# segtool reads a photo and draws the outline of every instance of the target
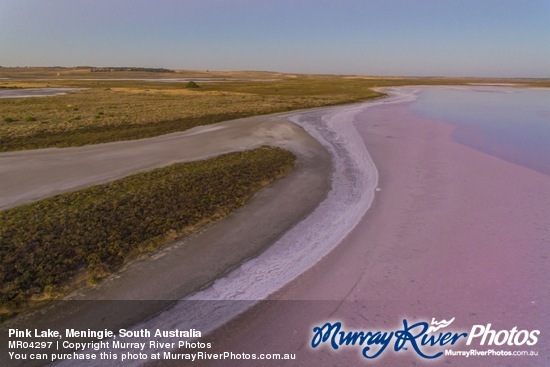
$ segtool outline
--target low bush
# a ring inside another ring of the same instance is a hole
[[[192,89],[196,89],[201,87],[197,84],[197,83],[193,81],[189,81],[186,85],[186,88]]]

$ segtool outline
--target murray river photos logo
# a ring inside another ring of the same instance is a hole
[[[438,321],[434,319],[429,323],[424,321],[412,323],[405,319],[402,322],[402,327],[392,331],[369,331],[365,330],[353,331],[346,331],[340,322],[328,322],[321,326],[314,326],[311,347],[315,349],[324,345],[336,350],[346,347],[360,348],[363,358],[374,359],[380,356],[387,350],[393,349],[393,352],[412,351],[422,358],[433,359],[441,357],[444,353],[445,348],[463,343],[467,346],[524,346],[533,346],[538,342],[539,330],[518,330],[517,326],[509,330],[493,330],[491,324],[481,325],[473,325],[469,333],[465,332],[457,332],[447,329],[454,322],[455,318]]]

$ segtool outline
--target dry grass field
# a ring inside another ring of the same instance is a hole
[[[259,72],[157,71],[133,70],[98,71],[92,72],[90,68],[0,68],[0,88],[59,87],[86,88],[80,91],[61,96],[34,98],[0,99],[0,151],[53,147],[76,146],[111,141],[137,139],[185,130],[193,127],[241,117],[355,102],[382,96],[370,88],[384,86],[427,84],[459,84],[484,80],[428,78],[386,78],[321,75],[302,75]],[[195,80],[200,88],[192,89],[185,88],[188,80]]]

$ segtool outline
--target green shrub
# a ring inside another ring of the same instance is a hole
[[[185,87],[188,88],[193,89],[200,88],[200,87],[197,83],[193,81],[189,81],[186,85]]]

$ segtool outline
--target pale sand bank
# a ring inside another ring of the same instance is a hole
[[[329,155],[321,145],[298,126],[272,116],[238,120],[195,129],[186,132],[132,142],[114,143],[75,148],[7,153],[0,155],[4,170],[10,172],[3,184],[7,183],[7,189],[26,192],[16,185],[19,176],[29,175],[29,181],[20,182],[23,187],[36,187],[39,196],[47,196],[50,191],[60,190],[57,180],[68,183],[61,191],[101,182],[126,175],[132,170],[141,170],[181,161],[204,158],[225,152],[250,148],[264,144],[277,145],[293,151],[298,158],[296,167],[289,174],[258,193],[244,206],[226,218],[185,239],[178,241],[147,260],[134,262],[93,289],[86,288],[72,294],[64,301],[29,317],[17,318],[1,326],[0,348],[5,352],[7,332],[5,328],[26,327],[63,330],[67,328],[118,330],[149,318],[181,298],[206,286],[237,265],[261,252],[291,227],[309,214],[325,197],[330,187],[331,167]],[[0,365],[4,362],[8,352],[0,354]],[[35,194],[23,200],[37,199]],[[10,366],[19,365],[11,360]]]
[[[356,125],[380,172],[379,191],[372,207],[357,226],[336,249],[315,266],[272,297],[212,335],[213,352],[236,351],[251,353],[297,353],[297,363],[262,363],[263,366],[334,366],[375,364],[379,366],[418,366],[426,363],[413,354],[386,352],[382,360],[364,361],[358,348],[336,351],[310,349],[311,329],[328,321],[341,321],[351,328],[367,330],[397,329],[404,318],[426,321],[457,318],[453,326],[469,332],[472,325],[492,323],[496,329],[541,329],[541,338],[535,349],[541,357],[505,358],[501,357],[485,358],[443,357],[433,365],[458,366],[474,365],[493,366],[548,366],[550,353],[548,341],[550,309],[550,289],[548,283],[550,178],[540,173],[479,152],[454,142],[449,136],[454,127],[443,122],[422,120],[408,111],[405,104],[374,107],[360,116]],[[192,365],[213,366],[246,366],[251,364],[224,361],[224,363],[206,362]]]

